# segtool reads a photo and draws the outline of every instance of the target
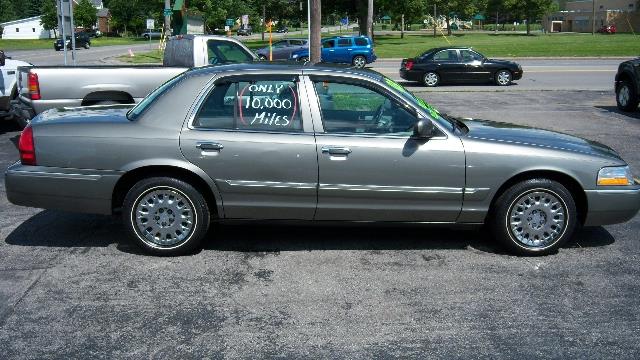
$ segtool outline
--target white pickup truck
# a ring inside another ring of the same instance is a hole
[[[31,118],[44,111],[52,108],[86,106],[108,104],[134,104],[141,100],[154,89],[171,78],[193,67],[238,62],[249,62],[257,60],[256,55],[243,44],[235,39],[221,36],[197,35],[184,35],[169,38],[164,53],[163,66],[77,66],[73,67],[55,66],[31,66],[18,68],[17,100],[12,101],[11,111],[20,125],[25,126]]]
[[[17,91],[16,80],[17,68],[20,66],[27,66],[32,65],[26,62],[12,59],[6,56],[4,52],[0,50],[0,119],[8,119],[12,117],[10,110],[10,101],[17,97]]]

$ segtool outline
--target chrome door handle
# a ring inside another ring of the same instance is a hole
[[[351,153],[352,151],[347,147],[338,147],[326,146],[321,148],[322,153],[328,153],[332,155],[347,155]]]
[[[196,147],[204,151],[219,151],[223,149],[224,147],[221,143],[213,142],[197,142]]]

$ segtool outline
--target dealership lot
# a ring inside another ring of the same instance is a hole
[[[121,358],[324,357],[374,358],[398,356],[440,358],[638,358],[640,321],[639,243],[640,215],[623,225],[583,229],[557,255],[537,258],[519,258],[505,254],[480,231],[417,227],[346,226],[316,227],[265,225],[215,227],[201,252],[181,258],[158,258],[142,255],[127,238],[119,218],[22,208],[8,204],[1,179],[0,212],[0,353],[9,358]],[[444,112],[461,117],[473,117],[525,124],[579,135],[614,147],[639,175],[640,113],[624,114],[616,111],[613,91],[554,91],[462,92],[453,86],[453,92],[420,92],[421,96]],[[0,122],[0,165],[4,168],[17,159],[17,128]]]

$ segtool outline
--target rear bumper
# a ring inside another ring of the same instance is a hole
[[[38,166],[25,166],[18,162],[8,168],[5,173],[5,182],[7,198],[12,203],[16,205],[50,209],[55,209],[76,212],[102,214],[112,214],[112,198],[114,187],[121,175],[119,172],[99,170],[86,170],[57,168]]]
[[[640,209],[640,186],[636,186],[635,189],[607,190],[585,190],[589,207],[585,223],[586,226],[593,226],[615,224],[625,222],[631,219],[637,214]]]
[[[402,79],[410,81],[421,81],[421,78],[422,74],[418,72],[414,71],[409,71],[402,68],[399,70],[399,74]]]

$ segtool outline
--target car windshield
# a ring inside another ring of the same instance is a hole
[[[439,112],[436,108],[429,104],[424,100],[416,96],[401,85],[389,78],[385,77],[384,79],[387,85],[398,91],[405,99],[411,102],[427,112],[430,116],[430,117],[439,122],[450,127],[452,131],[456,127],[456,123],[454,121],[450,120],[444,115]]]
[[[135,121],[155,100],[157,98],[166,92],[170,88],[180,80],[182,74],[178,74],[157,88],[148,95],[141,101],[137,105],[127,112],[127,118],[131,121]]]

